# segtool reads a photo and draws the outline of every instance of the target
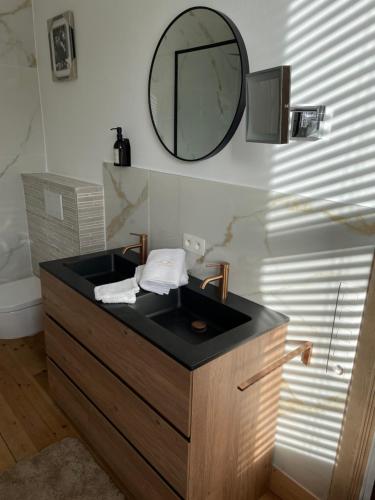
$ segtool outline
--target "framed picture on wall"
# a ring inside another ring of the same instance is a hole
[[[72,11],[67,11],[48,20],[47,20],[50,54],[53,81],[62,81],[77,79],[77,66],[75,45],[74,32],[74,19]]]

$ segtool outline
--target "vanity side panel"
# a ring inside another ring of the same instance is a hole
[[[281,357],[284,353],[287,324],[260,336],[203,366],[193,372],[191,443],[189,459],[189,473],[188,496],[189,500],[201,500],[211,498],[217,500],[257,500],[267,489],[272,462],[272,455],[281,379],[281,369],[276,370],[243,392],[237,386]]]
[[[89,350],[147,401],[186,436],[190,436],[191,398],[191,372],[158,349],[145,339],[117,320],[61,281],[42,269],[41,272],[42,292],[45,313],[54,319]]]

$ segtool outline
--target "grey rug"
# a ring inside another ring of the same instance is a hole
[[[124,496],[116,487],[108,476],[95,461],[79,440],[71,438],[67,438],[59,442],[49,446],[33,457],[22,460],[14,466],[0,474],[0,499],[14,500],[124,500]]]

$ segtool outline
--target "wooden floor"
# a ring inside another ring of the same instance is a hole
[[[43,448],[68,436],[76,437],[77,433],[67,419],[50,398],[48,388],[43,335],[39,335],[22,339],[9,341],[0,340],[0,470],[7,468],[19,460],[33,455]]]
[[[66,417],[51,399],[48,393],[48,385],[43,333],[35,336],[16,340],[0,340],[0,472],[23,458],[31,456],[49,445],[66,437],[79,437],[77,432]],[[268,493],[259,500],[280,500],[273,493]]]

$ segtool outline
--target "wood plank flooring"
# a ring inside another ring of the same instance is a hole
[[[43,332],[35,336],[14,340],[0,340],[0,471],[12,466],[19,460],[33,455],[45,447],[66,437],[79,437],[77,432],[64,414],[56,405],[48,394],[48,384]],[[281,500],[270,492],[263,496],[260,500]],[[104,469],[109,473],[105,465],[95,457]]]
[[[280,497],[279,497],[274,494],[270,492],[268,492],[262,496],[259,500],[281,500]]]
[[[38,334],[37,336],[14,340],[0,340],[0,470],[5,469],[21,459],[33,455],[47,446],[68,436],[77,437],[77,433],[68,420],[51,399],[48,393],[48,386],[43,334]]]

